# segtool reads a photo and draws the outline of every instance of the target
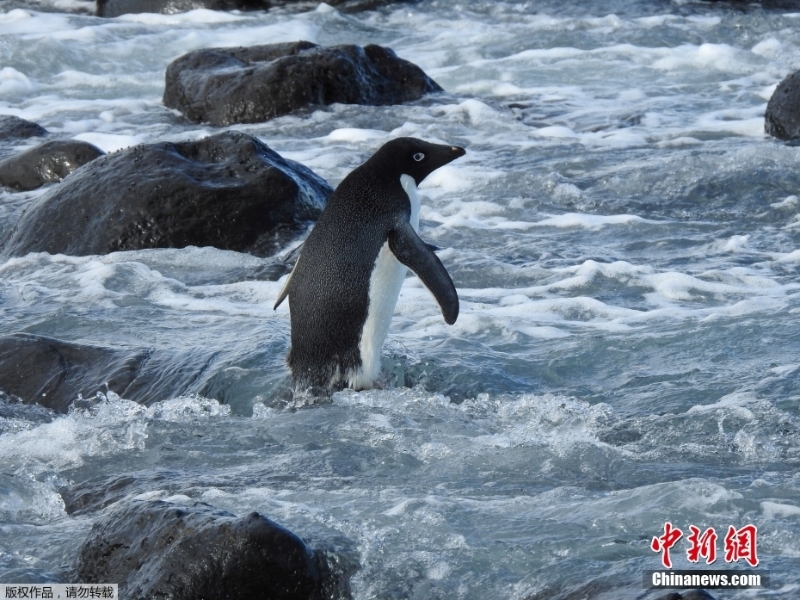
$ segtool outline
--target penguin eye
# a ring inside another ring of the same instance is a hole
[[[413,155],[413,159],[418,162],[422,161],[425,157],[425,154],[418,152]]]

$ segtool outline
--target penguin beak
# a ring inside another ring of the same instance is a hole
[[[466,154],[466,150],[464,148],[455,146],[451,146],[451,151],[455,154],[455,158],[457,158],[462,156]]]

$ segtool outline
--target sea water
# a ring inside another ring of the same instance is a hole
[[[241,515],[257,510],[310,540],[327,540],[361,562],[352,584],[355,598],[480,599],[643,598],[642,572],[662,566],[650,543],[668,521],[683,530],[714,527],[720,538],[716,568],[748,567],[723,561],[722,539],[729,526],[757,525],[759,566],[773,576],[769,591],[714,591],[719,599],[800,597],[800,149],[764,136],[762,114],[778,82],[800,65],[800,12],[788,2],[756,4],[689,1],[545,2],[428,0],[346,15],[324,4],[312,11],[212,12],[96,18],[86,0],[9,0],[0,13],[0,112],[37,122],[59,136],[88,141],[109,152],[141,143],[198,139],[220,130],[189,123],[161,104],[166,65],[197,48],[307,40],[325,45],[379,43],[420,66],[447,91],[408,105],[385,107],[333,105],[255,125],[234,125],[336,184],[384,142],[399,135],[464,146],[468,155],[434,173],[420,187],[422,237],[436,246],[459,291],[462,311],[455,326],[446,326],[432,296],[413,275],[404,284],[384,350],[387,390],[337,393],[328,404],[296,407],[278,399],[288,383],[289,307],[271,308],[284,282],[259,280],[265,259],[209,248],[149,250],[83,257],[34,253],[0,263],[0,334],[24,332],[95,345],[176,352],[211,375],[205,396],[190,388],[139,406],[109,391],[92,410],[77,409],[64,416],[19,409],[0,420],[0,581],[59,581],[100,512],[68,516],[60,488],[114,476],[131,476],[131,495],[208,503]],[[0,230],[3,236],[44,190],[0,194]],[[684,537],[671,552],[676,568],[689,568]],[[2,150],[3,157],[38,143],[27,139]]]

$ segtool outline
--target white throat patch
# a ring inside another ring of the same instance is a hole
[[[370,279],[368,295],[369,300],[367,317],[362,331],[359,348],[362,365],[358,370],[347,374],[348,384],[356,390],[371,389],[380,373],[380,360],[382,348],[407,270],[392,254],[387,241],[382,247],[375,262]],[[401,175],[400,182],[409,199],[411,206],[410,223],[416,232],[419,228],[419,219],[420,205],[414,178],[408,175]]]
[[[404,174],[400,178],[401,184],[409,199],[411,206],[411,212],[409,222],[418,234],[419,228],[420,203],[418,197],[416,183],[413,177]]]

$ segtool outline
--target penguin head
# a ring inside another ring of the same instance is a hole
[[[404,137],[392,140],[383,145],[368,162],[379,168],[384,174],[397,176],[406,175],[412,176],[418,186],[428,175],[437,169],[464,155],[466,152],[462,147],[429,143],[415,138]]]

